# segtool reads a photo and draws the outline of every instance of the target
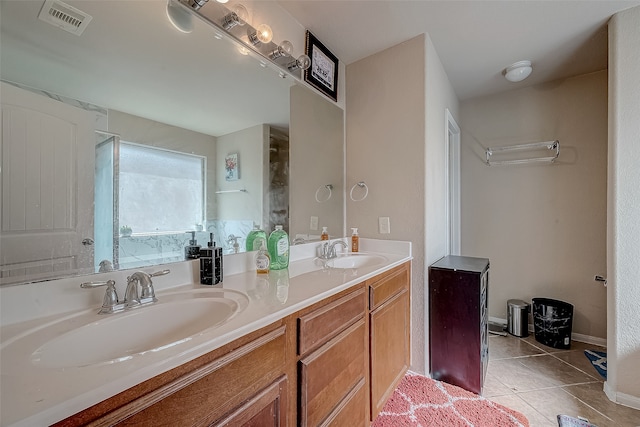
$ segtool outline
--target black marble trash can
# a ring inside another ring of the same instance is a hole
[[[546,298],[532,298],[532,310],[534,325],[534,333],[536,341],[548,346],[558,349],[569,349],[571,342],[572,325],[573,315],[573,305],[562,301]]]

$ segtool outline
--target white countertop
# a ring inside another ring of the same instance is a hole
[[[198,284],[189,284],[157,291],[158,304],[169,301],[181,292],[194,289],[235,291],[248,296],[248,305],[224,324],[207,329],[186,341],[159,351],[136,354],[123,362],[94,364],[82,367],[56,368],[40,366],[32,361],[34,352],[48,341],[82,325],[104,319],[104,315],[97,315],[97,306],[2,326],[1,333],[2,344],[0,348],[1,382],[0,426],[24,426],[47,425],[61,420],[142,382],[194,359],[253,331],[257,330],[323,299],[346,289],[411,259],[410,244],[403,242],[390,242],[361,239],[361,248],[384,256],[387,260],[381,265],[356,269],[319,269],[318,262],[312,257],[301,260],[294,256],[287,271],[289,286],[276,289],[276,281],[281,272],[272,271],[269,275],[257,275],[254,270],[225,276],[223,283],[215,286],[202,286]]]

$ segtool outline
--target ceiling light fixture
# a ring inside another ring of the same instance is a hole
[[[185,33],[191,33],[193,30],[193,25],[191,13],[190,13],[178,4],[177,5],[177,0],[169,0],[167,4],[166,12],[169,20],[174,27],[179,31]]]
[[[532,66],[531,61],[523,60],[524,61],[519,61],[511,65],[504,70],[504,75],[507,80],[511,82],[519,82],[527,78],[531,74],[532,70]]]
[[[244,26],[248,18],[248,11],[245,6],[241,4],[238,4],[232,8],[231,12],[224,16],[222,20],[222,27],[228,31],[232,28],[236,26]]]

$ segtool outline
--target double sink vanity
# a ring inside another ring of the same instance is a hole
[[[1,354],[2,426],[61,425],[279,425],[369,425],[410,365],[410,303],[411,251],[409,243],[361,239],[361,254],[341,254],[329,261],[315,258],[316,244],[293,246],[289,269],[258,276],[250,267],[253,253],[225,257],[225,277],[222,285],[204,286],[197,284],[197,261],[165,266],[173,272],[153,279],[158,302],[111,314],[97,314],[105,289],[80,289],[81,278],[75,278],[75,286],[62,285],[62,299],[81,300],[71,294],[91,293],[91,306],[77,306],[66,312],[36,316],[3,325]],[[44,285],[56,287],[56,280],[46,283],[22,285],[33,289],[10,292],[3,290],[2,305],[7,308],[23,292],[32,293]],[[111,276],[122,275],[130,272],[111,272]],[[99,279],[112,280],[108,273]]]

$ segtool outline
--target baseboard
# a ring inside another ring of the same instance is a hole
[[[505,319],[494,317],[489,316],[488,319],[489,322],[497,324],[507,325],[507,320]]]
[[[595,345],[603,347],[606,347],[607,343],[606,339],[604,338],[590,336],[582,334],[574,333],[572,333],[572,340]]]
[[[605,338],[596,337],[577,333],[572,333],[571,337],[572,341],[576,341],[599,346],[606,347],[607,343]],[[488,319],[489,322],[497,324],[507,325],[507,320],[502,318],[493,317],[489,316]],[[534,332],[534,325],[529,323],[528,328],[529,332]]]
[[[606,380],[604,383],[604,391],[607,396],[612,402],[638,410],[640,410],[640,397],[633,396],[623,393],[613,391]]]

